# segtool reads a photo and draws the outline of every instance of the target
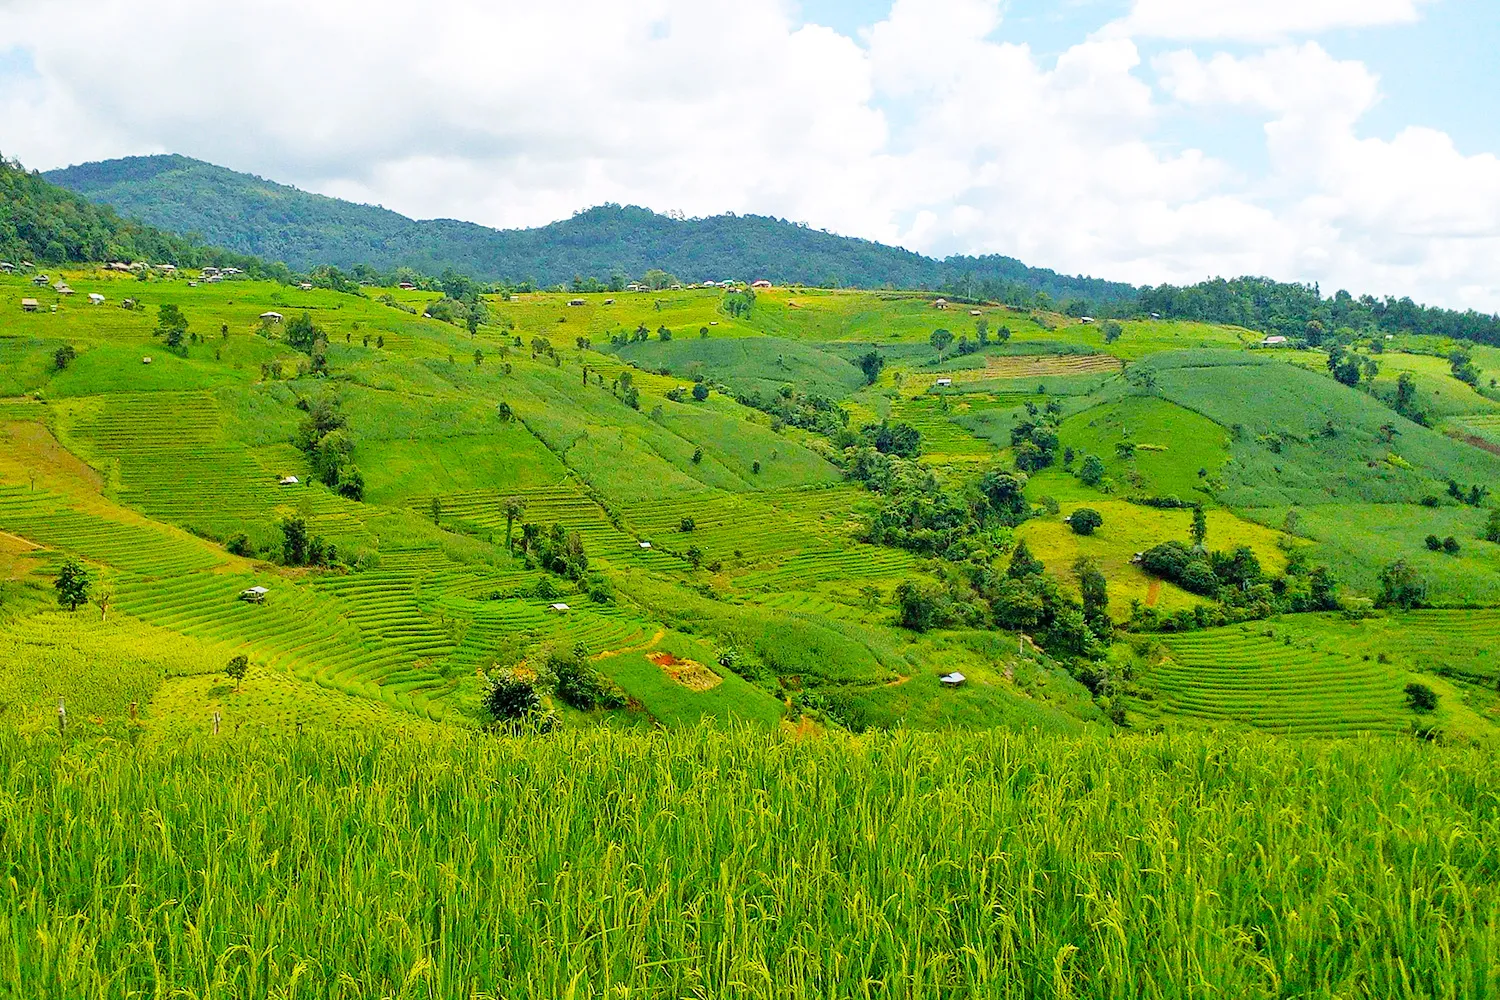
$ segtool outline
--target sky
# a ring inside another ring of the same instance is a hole
[[[703,216],[727,212],[770,215],[935,255],[1000,253],[1064,272],[1149,284],[1251,274],[1489,312],[1500,311],[1500,89],[1490,66],[1500,43],[1500,5],[1493,0],[578,0],[425,0],[266,0],[227,5],[175,0],[0,0],[0,152],[38,170],[131,154],[177,152],[326,194],[384,206],[417,218],[452,217],[499,227],[538,226],[606,201]]]

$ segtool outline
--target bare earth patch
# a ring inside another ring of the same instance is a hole
[[[988,378],[1019,378],[1092,374],[1118,371],[1123,365],[1119,359],[1107,354],[1090,355],[1054,355],[988,356],[983,374]]]
[[[654,664],[661,668],[673,681],[691,690],[704,691],[714,688],[722,683],[722,678],[696,661],[680,659],[670,652],[661,651],[648,654],[647,658]]]

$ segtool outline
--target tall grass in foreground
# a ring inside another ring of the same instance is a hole
[[[259,745],[227,738],[184,745],[73,744],[0,735],[0,995],[37,998],[152,997],[230,998],[477,997],[1487,997],[1500,993],[1500,811],[1493,751],[1391,742],[1315,743],[1172,737],[1067,740],[995,734],[891,735],[794,741],[773,735],[705,731],[665,734],[572,733],[531,741],[468,739],[438,745],[310,738]]]

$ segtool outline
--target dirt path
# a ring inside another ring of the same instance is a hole
[[[1148,607],[1153,607],[1157,604],[1161,590],[1161,579],[1153,578],[1148,587],[1148,593],[1146,603]]]

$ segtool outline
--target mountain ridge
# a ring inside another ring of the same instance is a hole
[[[197,236],[212,244],[305,270],[324,264],[348,268],[360,263],[388,271],[403,266],[434,274],[450,268],[484,280],[530,280],[549,286],[583,276],[608,280],[612,275],[635,276],[658,267],[690,280],[764,277],[779,283],[817,283],[864,287],[940,288],[968,277],[1044,291],[1057,300],[1119,301],[1136,295],[1134,285],[1034,268],[1004,255],[949,257],[941,260],[863,239],[832,234],[768,216],[727,214],[689,220],[675,219],[638,206],[600,205],[539,228],[502,230],[454,219],[416,220],[379,206],[364,205],[313,193],[174,153],[86,163],[43,173],[45,179],[156,227]]]

